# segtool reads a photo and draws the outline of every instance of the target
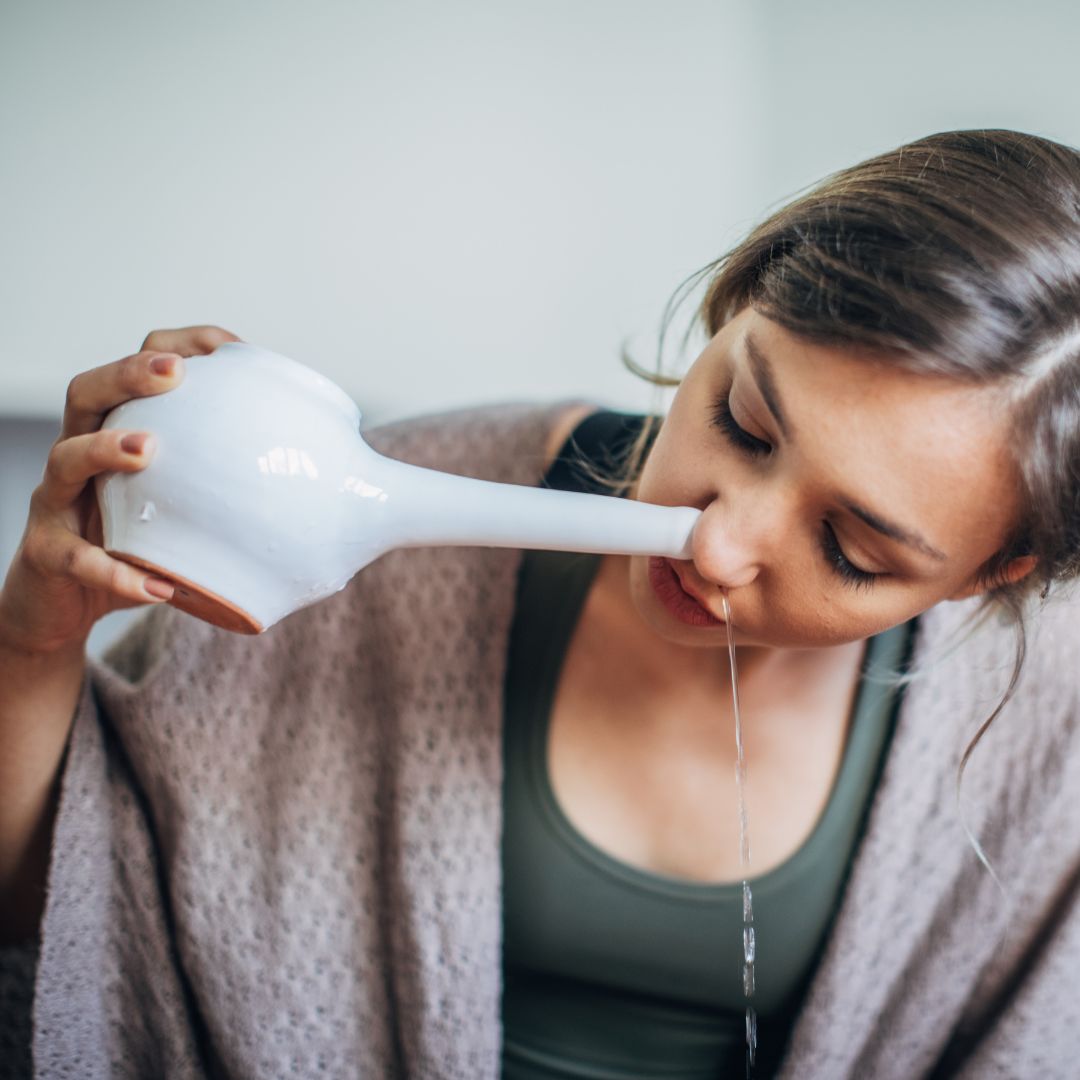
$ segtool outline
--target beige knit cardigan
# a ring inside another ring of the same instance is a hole
[[[149,609],[100,662],[91,662],[67,750],[33,998],[33,1076],[43,1078],[347,1077],[495,1078],[500,1062],[501,915],[500,860],[502,690],[520,549],[411,548],[386,554],[335,596],[287,618],[262,636],[233,635],[165,606]],[[947,653],[945,649],[970,606],[944,603],[923,619],[916,658],[935,663],[909,690],[841,906],[784,1061],[785,1078],[1080,1077],[1080,757],[1077,605],[1061,601],[1043,614],[1019,692],[975,754],[964,785],[967,815],[1011,897],[1011,912],[960,830],[953,779],[960,752],[1005,685],[1012,656],[1012,633],[992,624]],[[545,439],[564,401],[491,405],[410,419],[364,433],[377,451],[417,464],[505,483],[535,485],[543,473]],[[18,973],[35,970],[33,951],[4,953],[7,1039],[14,1038]]]

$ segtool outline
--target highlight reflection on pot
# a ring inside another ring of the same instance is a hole
[[[360,409],[342,389],[311,368],[249,343],[227,342],[208,355],[187,357],[184,381],[168,393],[127,401],[109,413],[102,426],[153,431],[158,446],[149,465],[136,473],[104,473],[95,478],[106,552],[175,582],[172,605],[213,624],[241,633],[261,633],[289,614],[340,591],[355,574],[390,549],[421,546],[479,546],[690,557],[690,538],[701,512],[691,507],[668,507],[606,496],[484,481],[413,465],[376,453],[359,434]]]

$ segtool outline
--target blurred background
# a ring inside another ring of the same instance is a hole
[[[825,174],[922,135],[951,128],[1009,127],[1080,145],[1080,86],[1074,76],[1080,7],[1062,1],[910,0],[903,5],[783,0],[547,0],[281,2],[6,0],[0,7],[0,568],[14,555],[74,374],[136,352],[150,329],[210,323],[314,367],[346,389],[364,411],[363,426],[473,404],[583,396],[613,408],[648,412],[671,403],[621,365],[624,344],[643,367],[656,368],[658,330],[666,302],[682,281],[738,241],[752,225]],[[684,372],[703,340],[678,348],[696,293],[677,318],[663,357],[666,371]],[[140,611],[102,619],[88,645],[97,655]]]

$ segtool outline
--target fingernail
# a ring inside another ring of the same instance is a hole
[[[173,596],[174,588],[170,582],[158,578],[146,578],[143,583],[143,587],[146,592],[157,599],[169,599]]]
[[[176,357],[157,357],[151,361],[150,367],[155,374],[168,376],[173,374],[176,363]]]
[[[126,452],[133,454],[141,454],[143,450],[148,437],[143,434],[130,434],[123,437],[121,441],[121,448]]]

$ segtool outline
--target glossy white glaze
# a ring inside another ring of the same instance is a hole
[[[358,572],[385,552],[399,547],[461,545],[690,557],[690,537],[701,512],[692,507],[667,507],[605,496],[488,482],[418,467],[377,454],[359,434],[360,410],[345,391],[309,367],[250,343],[228,342],[209,355],[187,357],[185,377],[173,391],[120,404],[106,417],[102,427],[152,431],[158,443],[149,466],[135,473],[104,473],[95,479],[107,552],[151,564],[228,601],[265,630],[289,614],[338,592]]]

